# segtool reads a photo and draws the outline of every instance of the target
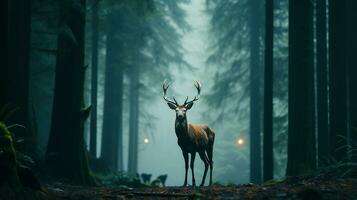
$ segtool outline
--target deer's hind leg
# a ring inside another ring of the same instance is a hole
[[[200,151],[199,154],[201,159],[204,163],[205,167],[205,169],[201,184],[200,185],[200,186],[204,186],[205,180],[207,174],[209,163],[208,159],[206,155],[205,151]]]
[[[208,130],[209,136],[209,140],[208,145],[206,149],[207,154],[210,168],[210,180],[209,185],[213,184],[212,183],[212,179],[213,163],[213,149],[215,138],[215,134],[213,130],[212,129],[208,129],[209,131]]]
[[[212,179],[213,163],[213,141],[211,146],[210,144],[206,151],[207,152],[208,160],[210,168],[210,178],[209,185],[213,184],[212,183]]]

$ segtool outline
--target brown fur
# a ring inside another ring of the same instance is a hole
[[[206,149],[209,144],[213,143],[214,138],[215,134],[214,133],[207,125],[195,124],[189,124],[189,128],[188,129],[189,135],[193,135],[195,142],[197,151],[199,151],[201,149]]]

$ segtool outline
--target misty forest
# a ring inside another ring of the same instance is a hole
[[[3,0],[1,8],[0,51],[0,200],[91,199],[342,199],[357,199],[357,0]]]

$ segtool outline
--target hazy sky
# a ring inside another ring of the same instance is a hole
[[[158,118],[157,123],[157,132],[153,133],[155,139],[147,145],[143,143],[143,137],[140,137],[140,141],[141,150],[139,154],[139,173],[145,172],[152,173],[154,178],[158,175],[164,173],[168,173],[167,185],[182,185],[184,180],[184,160],[180,149],[177,143],[177,138],[174,130],[175,112],[167,107],[162,98],[159,98],[151,112],[155,114]],[[174,90],[177,96],[175,96],[179,103],[183,103],[187,95],[193,97],[196,93],[194,86],[194,80],[199,80],[202,84],[202,95],[208,90],[208,82],[207,69],[205,63],[207,56],[208,18],[205,12],[205,0],[195,0],[184,6],[184,8],[187,12],[187,20],[193,29],[189,32],[185,33],[182,41],[185,52],[185,59],[194,67],[198,69],[194,71],[182,70],[178,70],[177,67],[173,66],[174,81],[168,91],[169,98],[171,98]],[[201,113],[204,109],[203,102],[199,100],[187,114],[188,121],[192,123],[204,123],[201,119]],[[196,178],[197,182],[201,181],[202,173],[204,167],[201,161],[197,155],[195,164]],[[161,85],[163,80],[158,80],[157,91],[158,89],[158,95],[162,95]],[[189,175],[189,182],[191,185],[191,175]]]

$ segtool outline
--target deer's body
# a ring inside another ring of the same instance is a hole
[[[186,119],[186,121],[183,125],[181,122],[175,122],[175,130],[178,140],[178,144],[182,150],[183,151],[190,153],[198,152],[201,151],[205,151],[209,145],[213,144],[214,140],[214,133],[207,125],[193,124],[188,124]]]
[[[188,160],[188,155],[191,154],[191,159],[190,165],[192,173],[192,185],[195,186],[194,164],[196,153],[198,153],[201,159],[205,165],[205,169],[201,184],[202,187],[204,184],[208,169],[210,166],[210,186],[212,183],[213,157],[213,147],[215,136],[215,132],[206,125],[194,124],[190,124],[187,122],[186,111],[191,109],[194,101],[198,100],[198,97],[195,97],[193,101],[187,102],[187,98],[183,105],[179,105],[174,98],[174,102],[167,99],[166,93],[168,86],[164,83],[163,87],[164,93],[164,98],[167,102],[170,108],[176,110],[175,131],[178,140],[177,141],[182,151],[185,162],[185,177],[184,186],[188,185],[187,184]],[[198,94],[200,94],[200,85],[197,81],[196,87],[198,91]]]

